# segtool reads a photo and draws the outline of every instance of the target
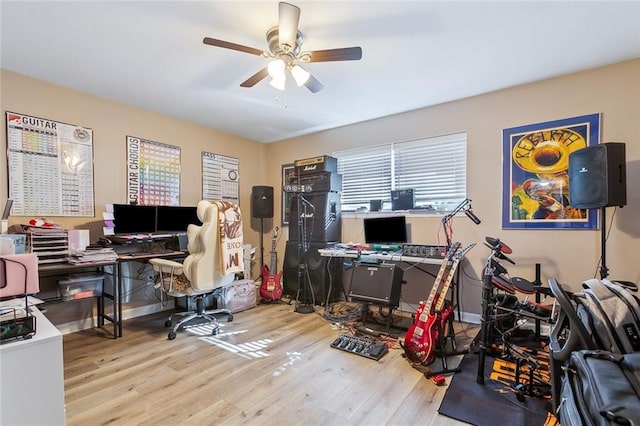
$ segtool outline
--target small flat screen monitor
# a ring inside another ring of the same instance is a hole
[[[152,233],[156,231],[156,214],[157,210],[156,206],[121,204],[113,204],[113,212],[115,228],[114,231],[115,234],[125,234]]]
[[[392,216],[387,217],[365,218],[363,222],[364,226],[365,242],[368,244],[391,244],[408,243],[406,216]]]
[[[189,206],[157,206],[157,224],[156,231],[161,232],[186,232],[189,224],[201,225],[202,224],[197,215],[197,208]]]

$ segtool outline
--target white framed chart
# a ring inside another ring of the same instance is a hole
[[[179,206],[180,202],[180,147],[155,142],[127,135],[127,199],[130,204]]]
[[[202,195],[204,200],[213,200],[226,201],[239,204],[239,160],[236,158],[206,152],[202,151]]]
[[[74,125],[13,112],[6,112],[9,189],[9,198],[14,200],[12,211],[13,216],[75,216],[90,217],[94,216],[93,136],[92,129]]]

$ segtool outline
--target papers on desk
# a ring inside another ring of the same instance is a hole
[[[88,248],[87,250],[69,255],[67,258],[67,261],[72,264],[89,263],[95,263],[113,261],[117,261],[117,255],[115,251],[111,248]]]

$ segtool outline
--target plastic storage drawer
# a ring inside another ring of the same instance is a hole
[[[104,275],[93,273],[89,273],[85,274],[74,274],[68,275],[66,279],[60,280],[58,282],[59,289],[62,300],[67,301],[92,297],[101,296],[103,289]]]

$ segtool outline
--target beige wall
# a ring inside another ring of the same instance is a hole
[[[464,264],[462,294],[464,311],[479,312],[480,284],[478,280],[488,249],[482,245],[485,236],[498,236],[512,247],[517,265],[508,267],[512,275],[534,279],[534,264],[541,263],[543,278],[555,277],[575,290],[581,281],[596,274],[600,252],[600,231],[568,230],[501,230],[501,132],[504,128],[593,113],[602,113],[602,140],[626,142],[628,205],[615,213],[607,246],[607,263],[611,277],[640,282],[640,220],[640,107],[640,59],[512,88],[488,94],[266,145],[158,114],[56,86],[3,70],[1,76],[2,109],[80,125],[92,128],[95,136],[94,152],[96,217],[91,219],[51,218],[67,228],[91,226],[93,241],[99,237],[101,216],[105,203],[126,201],[125,136],[131,135],[182,147],[181,204],[195,204],[201,197],[200,154],[203,150],[240,158],[241,206],[245,216],[245,239],[255,246],[259,242],[257,222],[250,229],[246,220],[250,215],[250,192],[253,185],[269,185],[276,188],[275,225],[280,223],[280,165],[299,159],[350,148],[466,131],[468,136],[468,197],[472,199],[474,211],[483,221],[478,227],[464,216],[454,219],[454,238],[464,243],[479,242],[468,256],[469,262]],[[443,240],[439,217],[414,217],[410,219],[413,243],[433,243]],[[412,270],[409,284],[403,288],[403,301],[414,303],[427,295],[433,280]],[[343,223],[343,241],[359,241],[363,239],[361,219],[344,218]],[[0,202],[7,197],[6,162],[0,162]],[[287,231],[278,242],[279,260],[282,265]],[[270,247],[269,236],[273,222],[265,221],[265,246]],[[6,150],[6,128],[2,118],[2,147]],[[607,214],[610,220],[615,209],[609,207]],[[12,224],[25,218],[12,218]]]
[[[181,162],[180,201],[182,205],[195,205],[202,197],[201,152],[205,151],[239,158],[241,205],[245,222],[245,241],[255,246],[259,243],[258,232],[250,230],[250,198],[252,185],[266,185],[266,146],[258,142],[223,133],[213,129],[61,87],[11,72],[2,69],[1,80],[2,110],[25,114],[91,128],[94,133],[95,218],[47,217],[66,228],[90,228],[92,241],[96,241],[102,234],[102,214],[107,203],[126,203],[126,135],[133,136],[181,147]],[[8,192],[6,160],[0,162],[0,202],[4,203]],[[2,149],[6,152],[6,119],[2,117]],[[10,217],[10,224],[23,223],[30,218],[22,217]]]
[[[640,59],[503,90],[462,100],[271,144],[266,152],[269,164],[278,164],[344,149],[466,131],[468,136],[468,197],[472,199],[474,212],[483,220],[478,227],[464,216],[454,219],[454,239],[465,243],[476,242],[480,243],[468,255],[469,262],[464,264],[463,307],[469,312],[479,312],[480,284],[477,280],[489,250],[481,244],[486,236],[499,237],[513,248],[513,257],[518,266],[509,266],[510,275],[534,279],[534,264],[541,263],[544,283],[547,277],[553,277],[575,289],[581,281],[596,275],[600,253],[600,232],[581,230],[503,230],[501,226],[501,167],[502,163],[501,142],[502,129],[522,125],[593,113],[602,113],[602,142],[626,142],[628,206],[616,211],[606,248],[607,262],[611,278],[640,282],[640,186]],[[437,243],[440,218],[411,218],[412,241],[418,243]],[[343,219],[343,241],[363,241],[361,220]],[[431,284],[423,286],[410,283],[403,290],[403,298],[412,301],[427,296]],[[279,170],[271,169],[268,173],[268,180],[277,187]],[[607,216],[610,220],[615,209],[607,208]]]

